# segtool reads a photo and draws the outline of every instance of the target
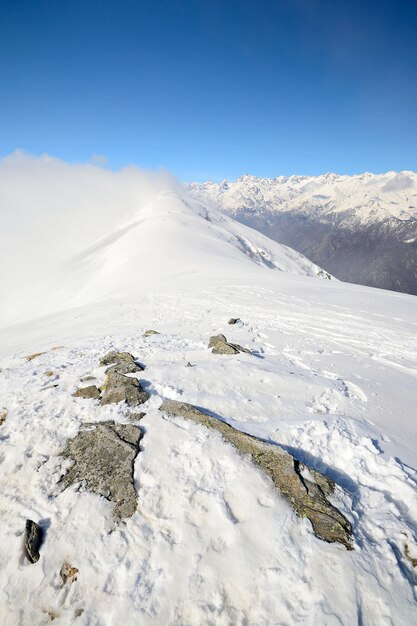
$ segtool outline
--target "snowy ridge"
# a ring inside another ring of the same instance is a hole
[[[0,328],[0,517],[5,541],[0,542],[0,621],[7,626],[48,624],[90,626],[162,626],[333,625],[413,625],[417,598],[417,423],[415,419],[417,364],[416,299],[411,296],[317,278],[322,271],[300,255],[211,208],[210,203],[190,198],[177,189],[158,193],[121,214],[111,211],[111,221],[79,241],[69,232],[65,254],[53,261],[54,272],[30,306],[44,307],[44,316]],[[224,441],[219,433],[159,410],[164,398],[191,403],[240,430],[280,446],[336,483],[332,501],[353,525],[353,551],[317,539],[308,520],[297,516],[261,470]],[[83,427],[110,420],[144,429],[133,472],[137,511],[114,529],[111,502],[76,483],[63,491],[59,482],[71,462],[61,456],[66,444]],[[136,377],[150,398],[138,408],[146,414],[138,419],[126,404],[106,404],[72,395],[83,385],[102,385],[106,368],[98,363],[109,350],[128,351],[145,369],[128,375]],[[26,518],[39,522],[45,533],[38,563],[32,564],[24,556],[22,544]],[[208,349],[209,337],[220,333],[251,352],[217,356]],[[77,570],[77,580],[64,581],[61,574],[64,563]],[[72,216],[78,231],[82,211]],[[241,319],[229,326],[230,317]]]
[[[101,298],[123,296],[142,291],[157,282],[168,281],[172,278],[187,280],[190,275],[199,274],[203,282],[205,275],[215,272],[238,273],[243,270],[249,273],[269,269],[328,279],[330,275],[295,251],[272,240],[192,198],[188,199],[174,191],[168,191],[157,195],[148,203],[133,210],[128,221],[120,224],[116,216],[100,239],[92,238],[81,250],[75,231],[72,245],[65,255],[56,258],[51,268],[45,268],[27,285],[26,272],[9,287],[16,297],[8,299],[0,315],[0,323],[16,321],[72,306],[79,306]],[[36,269],[36,252],[32,261]],[[13,276],[13,266],[7,272]],[[77,229],[77,220],[72,228]]]

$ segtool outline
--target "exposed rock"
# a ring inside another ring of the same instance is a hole
[[[54,371],[52,370],[48,370],[44,372],[44,375],[48,377],[51,377],[55,375]]]
[[[250,353],[250,350],[243,347],[238,344],[233,344],[227,341],[226,337],[221,334],[214,336],[210,337],[208,347],[212,349],[212,354],[237,354],[240,352]]]
[[[107,368],[106,373],[111,371],[116,372],[122,374],[137,373],[135,372],[143,371],[144,368],[133,361],[122,360]]]
[[[190,363],[192,362],[187,362],[186,367],[189,368],[191,367],[195,367],[195,364]]]
[[[39,352],[33,353],[29,355],[27,355],[23,358],[26,358],[27,361],[31,361],[36,358],[42,355],[46,354],[46,351],[42,351],[44,352]]]
[[[118,363],[122,361],[130,363],[135,363],[134,357],[128,352],[123,352],[111,351],[100,359],[100,365],[112,365],[110,364]]]
[[[133,412],[129,414],[128,413],[127,418],[131,421],[139,421],[147,414],[144,412]]]
[[[102,405],[116,403],[124,401],[130,406],[134,406],[139,405],[147,401],[149,397],[149,393],[145,392],[136,378],[129,377],[119,373],[111,368],[106,372],[106,380],[102,389],[103,394],[100,401]]]
[[[334,483],[329,479],[311,468],[307,468],[312,479],[303,476],[304,465],[295,460],[291,455],[278,446],[264,442],[252,436],[235,429],[226,423],[204,413],[192,405],[172,400],[165,400],[159,409],[175,416],[179,416],[190,419],[197,423],[217,431],[242,454],[249,455],[253,463],[261,468],[263,472],[269,476],[281,494],[290,504],[298,515],[306,517],[311,521],[315,535],[319,538],[329,542],[340,542],[348,549],[352,549],[351,536],[351,525],[341,512],[327,500],[326,495],[334,491]]]
[[[65,562],[62,566],[60,572],[60,577],[64,586],[67,582],[72,583],[77,581],[77,575],[79,572],[78,568],[71,566],[69,562]]]
[[[75,397],[87,399],[97,399],[100,397],[100,393],[99,389],[95,386],[94,385],[90,385],[90,386],[83,387],[78,389],[73,395]]]
[[[8,409],[4,408],[3,408],[1,409],[0,410],[0,426],[4,423],[8,415]]]
[[[239,319],[241,318],[231,318],[230,320],[229,318],[228,324],[230,325],[234,325],[242,320]]]
[[[26,554],[31,563],[36,563],[40,557],[39,553],[39,549],[41,545],[43,537],[43,532],[41,527],[35,522],[33,520],[27,519],[25,528],[24,543]]]
[[[226,342],[218,342],[212,349],[212,353],[215,354],[230,355],[234,355],[239,353],[239,349],[236,347]]]
[[[144,331],[144,335],[145,337],[155,335],[160,334],[159,332],[151,329]]]
[[[64,489],[78,482],[84,482],[88,489],[115,503],[113,517],[116,522],[134,515],[137,505],[137,495],[134,487],[133,470],[134,461],[139,451],[139,444],[142,434],[138,427],[130,424],[118,424],[112,421],[95,424],[85,424],[83,429],[72,439],[68,443],[62,454],[65,458],[72,460],[74,464],[60,481]]]
[[[88,382],[94,380],[96,380],[96,377],[91,375],[88,375],[81,378],[80,377],[80,382]]]

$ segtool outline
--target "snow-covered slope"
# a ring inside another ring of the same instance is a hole
[[[174,190],[157,194],[148,202],[131,211],[127,222],[115,215],[100,238],[94,232],[89,243],[79,241],[77,234],[79,223],[76,219],[72,225],[71,243],[62,254],[58,250],[55,258],[51,258],[50,265],[37,268],[36,242],[32,247],[32,254],[26,252],[31,264],[31,281],[27,276],[27,267],[19,274],[14,271],[13,262],[9,257],[2,266],[8,285],[8,296],[0,314],[0,323],[10,323],[70,306],[77,306],[95,301],[99,298],[123,296],[139,292],[161,281],[174,279],[187,282],[190,276],[199,275],[201,281],[215,272],[232,275],[270,270],[277,270],[303,275],[329,278],[328,274],[298,253],[269,239],[258,232],[193,199],[187,199]],[[58,224],[49,227],[52,237],[59,237],[59,217]],[[22,254],[21,249],[17,245],[15,253]]]
[[[342,176],[330,174],[315,177],[303,176],[279,177],[273,179],[244,176],[233,182],[225,181],[221,183],[197,183],[186,186],[199,198],[213,203],[243,222],[258,229],[277,241],[292,246],[342,280],[417,294],[417,174],[410,171],[374,175],[369,173],[353,176]]]
[[[114,228],[54,262],[66,283],[52,300],[47,290],[43,304],[49,315],[0,329],[0,516],[4,541],[0,542],[0,622],[8,626],[48,623],[90,625],[136,624],[166,626],[303,624],[350,625],[413,624],[416,609],[417,509],[417,424],[415,419],[417,362],[417,314],[415,297],[316,278],[321,271],[299,255],[176,192],[162,192],[121,221],[115,212]],[[315,538],[309,520],[298,518],[262,472],[223,440],[217,432],[158,411],[164,397],[191,403],[241,430],[281,446],[337,482],[333,501],[353,524],[354,551]],[[136,513],[113,530],[110,502],[78,485],[61,491],[58,483],[69,463],[60,454],[81,426],[105,420],[138,424],[145,431],[133,469],[138,502]],[[84,378],[92,375],[101,384],[105,368],[99,366],[99,358],[112,349],[130,351],[146,368],[137,375],[151,398],[139,408],[147,414],[137,422],[128,407],[72,397]],[[36,565],[23,557],[22,540],[26,517],[41,523],[45,536]],[[251,350],[251,354],[215,355],[207,347],[209,336],[219,333]],[[60,574],[64,562],[77,569],[76,581],[65,581]],[[241,318],[241,323],[227,325],[230,317]],[[161,334],[143,336],[150,327]],[[73,215],[78,225],[83,215]]]

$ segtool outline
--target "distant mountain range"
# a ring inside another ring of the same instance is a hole
[[[234,181],[194,183],[185,186],[200,200],[214,204],[241,222],[255,228],[278,242],[292,247],[341,280],[417,295],[417,173],[409,171],[397,172],[391,171],[380,175],[368,173],[351,176],[328,173],[320,176],[305,176],[277,177],[273,179],[245,175]]]

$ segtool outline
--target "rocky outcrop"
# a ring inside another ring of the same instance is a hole
[[[240,318],[230,318],[228,322],[229,325],[234,325],[241,321]]]
[[[305,466],[277,445],[267,443],[233,428],[228,424],[206,414],[192,405],[172,400],[165,400],[161,405],[160,410],[175,416],[180,416],[217,431],[242,454],[251,458],[252,462],[271,478],[275,486],[299,516],[309,518],[316,536],[328,542],[338,542],[342,544],[348,549],[352,549],[351,534],[351,524],[339,510],[329,502],[326,496],[333,492],[335,488],[333,481],[311,468],[305,473]]]
[[[136,406],[146,402],[149,398],[149,394],[143,389],[138,380],[120,373],[112,368],[107,371],[105,383],[102,388],[102,395],[99,402],[103,405],[124,402],[131,406]]]
[[[243,347],[238,344],[233,344],[227,341],[226,337],[221,334],[214,336],[210,337],[208,347],[212,349],[212,354],[230,354],[232,355],[237,354],[240,352],[250,353],[250,350]]]
[[[119,424],[111,421],[94,424],[85,424],[82,429],[73,439],[69,440],[61,456],[75,462],[61,479],[60,483],[64,489],[76,483],[84,483],[87,488],[114,503],[113,518],[116,522],[132,516],[136,512],[137,498],[134,482],[133,471],[134,461],[139,451],[139,444],[142,434],[138,427],[131,424]]]
[[[131,364],[132,363],[137,365],[135,360],[131,353],[125,352],[110,351],[110,352],[100,359],[100,365],[110,365],[114,364],[127,363]],[[143,370],[143,367],[138,365],[138,370]]]
[[[43,537],[43,532],[41,527],[35,522],[33,520],[27,519],[26,521],[24,539],[24,544],[26,555],[31,563],[35,563],[39,560],[40,556],[39,551],[42,541]]]

